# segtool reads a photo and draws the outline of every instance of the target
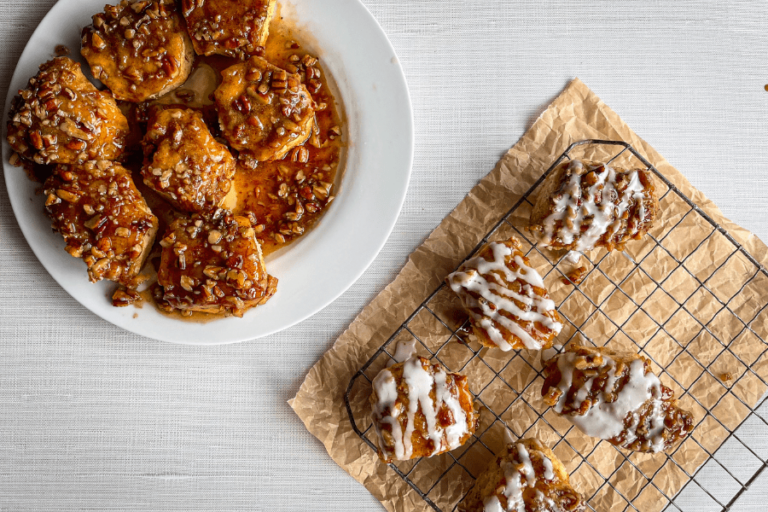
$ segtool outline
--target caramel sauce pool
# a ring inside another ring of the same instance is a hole
[[[341,135],[342,121],[340,106],[335,100],[324,69],[319,61],[311,67],[321,73],[305,82],[318,108],[315,115],[315,132],[303,146],[308,152],[307,162],[303,163],[292,156],[296,150],[289,152],[285,159],[272,162],[259,162],[257,168],[252,170],[238,166],[234,184],[237,195],[236,212],[253,212],[264,230],[257,236],[266,255],[296,240],[312,228],[332,202],[343,144]],[[264,57],[273,64],[292,72],[296,58],[303,59],[307,55],[314,58],[295,44],[291,31],[273,21]],[[315,80],[320,88],[311,87]],[[297,210],[304,212],[295,215]],[[280,21],[277,15],[274,20]]]

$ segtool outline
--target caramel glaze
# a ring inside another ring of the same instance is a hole
[[[93,75],[108,86],[117,99],[139,102],[158,97],[175,88],[187,79],[194,55],[192,45],[174,0],[142,0],[132,1],[124,0],[117,5],[106,5],[104,12],[92,15],[92,24],[83,29],[81,54],[88,61]]]
[[[108,278],[132,290],[143,280],[136,277],[144,262],[151,251],[158,225],[157,219],[150,211],[135,186],[129,172],[119,164],[105,160],[87,162],[81,166],[59,165],[55,173],[45,181],[46,211],[52,222],[52,228],[63,236],[67,244],[66,251],[74,257],[81,258],[87,263],[89,279],[93,282]],[[115,305],[123,305],[127,301],[131,302],[130,296],[123,293],[117,295]]]
[[[236,194],[235,205],[225,204],[236,215],[252,213],[258,221],[255,230],[265,256],[297,240],[312,228],[333,200],[338,168],[344,143],[341,135],[342,117],[325,73],[319,62],[312,63],[315,57],[295,43],[291,31],[280,25],[279,17],[274,17],[267,45],[261,55],[271,63],[290,72],[296,67],[317,106],[315,113],[316,127],[312,135],[304,145],[287,154],[282,160],[259,162],[254,169],[239,161],[233,181]],[[205,76],[206,80],[199,80],[194,89],[206,91],[207,97],[184,84],[180,89],[155,101],[132,105],[120,103],[135,133],[128,136],[127,167],[138,171],[141,165],[141,150],[140,141],[147,128],[147,121],[150,109],[154,104],[169,108],[189,108],[201,112],[205,122],[218,141],[227,144],[222,136],[212,92],[221,82],[221,71],[241,61],[218,55],[197,57],[189,82],[195,82],[198,74]],[[136,182],[153,211],[160,218],[162,234],[177,213],[172,207],[140,184],[139,177]],[[307,66],[302,61],[311,63],[313,77],[307,81]],[[306,162],[302,162],[298,149],[307,150]],[[233,155],[238,156],[237,150],[231,149]]]
[[[158,282],[163,288],[156,288],[155,300],[158,305],[167,311],[181,310],[186,316],[195,311],[211,313],[230,313],[240,317],[247,309],[266,303],[276,290],[277,279],[267,274],[260,248],[255,240],[252,220],[244,216],[236,216],[218,208],[213,213],[197,214],[176,219],[166,235],[159,243],[163,249],[158,274]]]
[[[11,148],[19,155],[12,158],[11,163],[19,156],[41,165],[83,163],[89,160],[118,158],[124,151],[124,139],[129,127],[127,121],[118,109],[112,94],[107,91],[100,91],[89,82],[82,72],[80,64],[67,57],[58,57],[40,65],[39,71],[12,101],[7,128],[7,139]]]
[[[281,160],[258,163],[254,169],[239,162],[233,180],[236,196],[235,204],[224,204],[235,215],[244,215],[256,218],[255,230],[264,256],[288,245],[308,232],[317,222],[333,200],[338,176],[337,172],[345,143],[342,136],[343,116],[321,62],[297,42],[291,30],[277,14],[272,20],[267,45],[256,53],[278,67],[299,75],[315,103],[315,128],[307,142],[289,153]],[[130,132],[125,138],[125,151],[119,162],[133,173],[134,183],[159,221],[158,241],[176,219],[187,214],[181,213],[158,194],[143,183],[141,172],[143,158],[142,143],[152,107],[192,109],[201,113],[206,124],[217,141],[226,144],[220,129],[213,92],[221,82],[221,72],[241,60],[219,55],[201,56],[197,55],[188,81],[179,88],[157,99],[138,103],[118,101],[118,105],[129,122]],[[42,182],[52,173],[53,165],[23,165],[31,179]],[[178,310],[165,315],[185,321],[207,322],[225,315],[194,312],[191,316],[182,316]],[[154,275],[159,267],[161,247],[156,241],[142,274]],[[152,287],[140,292],[136,307],[143,301],[154,302]],[[238,151],[231,149],[233,156],[238,157]]]
[[[182,10],[196,53],[204,55],[219,54],[231,57],[245,57],[256,52],[256,48],[264,45],[268,36],[270,21],[275,12],[276,0],[181,0]]]
[[[301,147],[313,133],[314,123],[314,104],[298,73],[292,73],[271,64],[267,60],[254,55],[246,61],[227,68],[222,72],[223,80],[214,94],[219,115],[219,123],[224,137],[234,149],[240,151],[240,160],[251,168],[255,168],[259,161],[281,160],[293,149],[292,160],[307,161],[309,153]]]
[[[307,80],[306,65],[302,63],[306,56],[315,57],[295,43],[291,31],[281,25],[279,18],[274,18],[266,48],[260,55],[276,66],[292,71],[291,66],[296,66],[317,107],[315,114],[316,127],[310,139],[302,147],[308,151],[307,163],[302,163],[297,153],[295,162],[291,151],[281,160],[258,163],[255,169],[239,162],[233,180],[236,197],[235,205],[228,205],[236,215],[252,213],[256,220],[255,230],[265,256],[288,245],[308,232],[317,222],[333,200],[337,178],[337,172],[344,144],[341,134],[343,119],[321,62],[312,63],[312,79]],[[221,71],[241,61],[219,55],[197,56],[189,81],[179,89],[157,100],[140,104],[121,104],[135,133],[128,136],[128,155],[125,165],[137,173],[141,166],[141,142],[151,106],[156,105],[172,108],[190,108],[201,112],[205,122],[218,141],[226,143],[222,136],[212,93],[221,82]],[[180,214],[167,202],[137,179],[136,183],[160,222],[160,233],[165,233],[168,227]],[[183,316],[180,311],[169,312],[160,310],[166,315],[179,320],[203,323],[219,318],[227,313],[214,314],[194,312],[189,316]],[[148,289],[140,294],[145,301],[153,302],[152,290]],[[159,268],[160,257],[151,258],[146,266]],[[238,156],[238,152],[232,148],[233,155]],[[321,71],[317,77],[314,70]]]
[[[296,67],[315,103],[315,131],[303,146],[288,153],[283,160],[260,162],[254,170],[239,164],[234,180],[237,199],[236,213],[250,211],[255,215],[259,223],[256,228],[263,252],[267,255],[289,244],[300,237],[312,228],[332,201],[343,144],[341,130],[343,120],[325,73],[319,62],[312,64],[313,56],[294,43],[291,32],[280,25],[277,15],[273,21],[269,39],[263,55],[269,62],[290,72]],[[212,62],[207,60],[212,66],[221,65],[222,60],[233,61],[219,57]],[[306,62],[310,63],[312,78],[308,79]],[[307,150],[305,157],[298,150]],[[307,163],[300,162],[306,157]]]
[[[214,140],[200,113],[196,111],[185,109],[164,109],[152,113],[145,138],[143,142],[145,157],[142,172],[145,184],[155,190],[177,209],[190,212],[199,212],[212,210],[222,205],[232,186],[231,180],[235,172],[235,161],[226,147]]]

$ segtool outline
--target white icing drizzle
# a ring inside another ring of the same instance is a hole
[[[629,207],[630,200],[634,199],[638,218],[645,218],[644,189],[637,170],[628,171],[629,183],[620,195],[615,186],[617,173],[613,167],[605,165],[603,171],[594,173],[597,178],[597,182],[585,189],[582,188],[582,178],[587,173],[580,173],[577,169],[583,169],[584,165],[580,160],[572,160],[567,167],[574,170],[568,181],[561,189],[562,195],[556,200],[553,212],[543,220],[544,231],[542,245],[546,246],[551,244],[556,235],[565,245],[576,243],[574,250],[579,251],[587,251],[593,249],[596,242],[607,233],[611,236],[621,228],[621,217]],[[592,223],[583,234],[580,227],[586,218],[592,218]],[[573,215],[571,226],[566,225],[566,217]],[[561,227],[555,233],[555,223],[561,221]],[[599,207],[596,203],[596,196],[601,194]],[[577,200],[583,198],[581,206],[577,206]],[[619,199],[618,205],[614,202]],[[602,190],[597,190],[602,186]]]
[[[457,398],[452,394],[447,381],[447,374],[441,371],[434,374],[435,390],[436,400],[439,408],[440,404],[444,404],[451,412],[454,419],[453,423],[445,428],[445,438],[447,443],[448,449],[453,449],[461,445],[461,437],[467,433],[467,425],[466,414]],[[439,442],[436,446],[440,446]]]
[[[527,482],[532,486],[535,481],[535,472],[528,452],[526,448],[522,443],[518,443],[516,446],[520,460],[523,465],[522,470]]]
[[[506,512],[524,512],[525,508],[523,496],[523,488],[525,484],[522,480],[522,475],[520,472],[520,465],[510,461],[506,460],[502,462],[502,467],[505,477],[505,487],[502,494],[507,498]]]
[[[420,411],[424,416],[427,427],[426,437],[433,442],[434,449],[431,455],[454,449],[461,445],[461,438],[468,433],[467,416],[459,400],[457,387],[448,383],[448,375],[443,368],[432,374],[423,368],[421,357],[413,356],[403,362],[403,379],[407,387],[408,403],[405,430],[402,431],[400,418],[403,408],[394,406],[398,397],[396,380],[389,369],[382,370],[372,381],[378,400],[373,409],[377,434],[382,438],[379,422],[392,425],[392,437],[394,441],[394,458],[405,461],[413,456],[412,436],[415,428],[416,413]],[[446,407],[451,411],[454,422],[445,428],[439,425],[437,419],[441,407]],[[435,401],[429,396],[434,387]],[[383,452],[387,451],[380,442]]]
[[[580,262],[581,254],[580,252],[576,251],[569,251],[564,258],[566,261],[574,265],[578,264]]]
[[[603,354],[603,365],[609,367],[608,378],[601,392],[597,394],[595,401],[584,415],[568,414],[568,419],[587,435],[603,439],[610,439],[619,435],[626,429],[626,444],[630,444],[637,439],[637,429],[640,419],[637,411],[647,401],[652,400],[652,411],[650,415],[651,429],[647,436],[655,453],[664,449],[663,431],[664,427],[664,419],[661,396],[661,384],[657,376],[650,372],[646,374],[643,359],[637,359],[630,364],[628,380],[613,402],[605,402],[605,394],[614,391],[618,378],[615,373],[616,361]],[[567,394],[572,385],[575,359],[579,356],[572,352],[567,352],[558,357],[557,365],[561,375],[561,379],[557,387],[562,392],[553,410],[561,414],[566,404],[577,410],[587,397],[594,384],[594,378],[587,380],[568,403]],[[625,427],[624,421],[631,414],[631,423]]]
[[[391,425],[391,436],[395,444],[394,451],[395,458],[401,460],[406,458],[406,452],[400,424],[398,418],[400,414],[400,409],[395,406],[398,395],[396,380],[389,370],[384,369],[375,377],[372,383],[377,395],[378,400],[373,409],[374,417],[374,426],[380,443],[380,447],[382,452],[386,451],[382,441],[383,437],[381,432],[380,423],[385,423]],[[386,415],[385,411],[390,411]]]
[[[537,500],[545,506],[548,507],[547,512],[561,512],[562,510],[552,499],[544,495],[541,491],[537,490],[536,495]]]
[[[530,454],[523,443],[510,443],[507,448],[510,455],[516,452],[516,456],[511,460],[506,459],[502,461],[501,468],[504,472],[505,484],[501,494],[506,498],[507,505],[503,508],[497,495],[489,496],[483,501],[484,507],[484,512],[525,512],[526,508],[523,493],[526,487],[535,487],[536,481],[536,474],[532,463]],[[543,453],[539,453],[545,469],[543,477],[548,480],[554,480],[555,476],[552,463]],[[550,503],[554,506],[554,502],[545,496],[538,490],[535,496],[544,503]]]
[[[531,456],[523,443],[510,443],[507,448],[510,454],[517,452],[517,456],[512,460],[503,460],[500,467],[504,472],[504,489],[501,494],[507,499],[507,505],[504,509],[496,495],[483,500],[484,512],[525,512],[525,501],[523,497],[523,490],[527,487],[534,487],[536,483],[536,473],[531,462]],[[553,480],[555,475],[552,466],[552,462],[543,454],[540,455],[545,467],[544,479]],[[546,498],[542,495],[542,501]]]
[[[387,366],[391,366],[394,364],[403,362],[407,360],[416,354],[416,345],[417,341],[414,339],[409,340],[401,340],[397,343],[395,353],[392,357],[395,359],[390,361]]]
[[[436,448],[440,446],[442,436],[437,432],[436,423],[437,416],[433,401],[429,395],[434,382],[433,377],[423,369],[421,362],[418,357],[404,362],[403,371],[403,377],[408,388],[408,419],[404,436],[404,442],[408,456],[412,453],[412,435],[415,428],[415,416],[420,406],[427,425],[427,437],[432,440]]]
[[[535,339],[515,321],[501,314],[502,310],[524,321],[538,322],[556,333],[561,332],[562,324],[545,315],[555,309],[555,303],[551,299],[538,296],[532,287],[545,288],[543,280],[536,270],[526,265],[518,254],[513,257],[519,269],[513,270],[507,266],[505,258],[515,251],[503,243],[494,242],[489,245],[493,258],[492,262],[479,256],[467,261],[459,270],[448,276],[450,288],[461,297],[472,318],[486,330],[490,339],[503,351],[511,351],[512,345],[505,340],[501,331],[494,323],[498,324],[519,338],[527,349],[537,350],[541,348],[541,343]],[[522,281],[521,294],[508,289],[508,284],[516,280]],[[511,298],[527,305],[531,309],[527,311],[520,309]],[[466,292],[474,292],[488,302],[481,302]],[[479,309],[483,314],[476,313],[474,309]]]
[[[484,508],[483,507],[484,512],[505,512],[501,505],[500,501],[496,495],[493,495],[486,498],[483,502]]]
[[[512,436],[511,432],[509,428],[505,427],[504,430],[504,439],[505,445],[509,444],[513,444],[516,442],[515,441]]]
[[[550,459],[546,456],[542,456],[542,462],[544,466],[545,470],[543,476],[544,480],[554,480],[555,477],[553,465]]]

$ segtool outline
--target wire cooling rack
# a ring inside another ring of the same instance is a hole
[[[435,511],[454,511],[494,453],[488,433],[500,424],[518,437],[545,433],[551,447],[571,472],[572,481],[587,499],[589,507],[597,512],[628,510],[645,511],[650,502],[655,510],[679,510],[672,501],[694,482],[693,495],[706,494],[713,507],[726,511],[766,468],[766,451],[741,439],[735,429],[746,421],[768,432],[768,423],[756,412],[768,388],[768,373],[755,365],[766,356],[768,315],[765,304],[753,298],[756,289],[768,286],[768,272],[735,239],[670,182],[627,142],[587,140],[572,144],[480,242],[468,259],[490,240],[506,238],[512,233],[524,243],[529,258],[550,269],[542,274],[548,283],[566,279],[565,255],[538,248],[524,228],[538,187],[560,162],[577,157],[576,153],[596,150],[608,154],[608,163],[621,159],[632,160],[631,167],[649,169],[666,189],[658,192],[663,211],[674,210],[680,216],[661,232],[651,232],[637,254],[600,252],[587,258],[588,272],[580,284],[570,283],[555,300],[566,325],[556,343],[564,345],[576,337],[595,341],[594,326],[599,326],[605,344],[622,341],[651,359],[663,382],[673,388],[685,408],[698,410],[696,431],[672,453],[652,456],[624,452],[598,440],[590,440],[548,410],[540,401],[541,365],[532,353],[512,351],[496,361],[489,358],[488,350],[467,341],[468,320],[453,321],[440,312],[438,299],[451,293],[444,283],[436,289],[353,376],[344,399],[354,431],[375,452],[375,434],[368,419],[369,409],[352,406],[350,396],[357,385],[369,386],[376,372],[392,357],[398,339],[417,339],[419,351],[451,370],[483,376],[469,382],[475,399],[487,419],[463,448],[431,458],[389,464]],[[715,460],[714,474],[727,473],[739,488],[729,496],[701,483],[703,466]],[[738,469],[720,459],[717,449],[726,442],[737,445],[736,453],[755,463],[740,463]],[[694,250],[682,253],[669,234],[684,228],[689,238],[697,235],[702,239]],[[712,264],[705,268],[696,267],[699,251],[710,251]],[[742,277],[724,287],[717,279],[723,270]],[[447,490],[458,486],[461,490],[448,502],[441,498]],[[600,311],[601,307],[612,310],[611,319]],[[581,292],[591,278],[591,291]],[[675,282],[674,291],[664,285]],[[523,424],[515,430],[509,423]],[[733,273],[734,264],[742,271]]]

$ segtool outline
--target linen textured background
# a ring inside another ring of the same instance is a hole
[[[313,510],[382,511],[381,505],[332,461],[285,402],[294,395],[306,372],[360,311],[394,277],[412,251],[515,141],[570,79],[577,75],[635,130],[717,204],[727,217],[768,241],[765,217],[768,120],[768,71],[767,4],[755,2],[585,2],[484,0],[471,5],[457,1],[363,0],[389,36],[404,67],[412,97],[416,126],[416,151],[412,179],[403,212],[385,248],[365,275],[332,305],[300,325],[262,340],[221,347],[186,347],[156,342],[123,332],[85,310],[56,284],[30,252],[10,209],[4,182],[0,187],[0,510]],[[16,62],[30,35],[54,1],[0,0],[0,98],[4,96]],[[733,509],[740,511],[762,511],[768,491],[765,474]],[[716,510],[707,498],[693,492],[677,500],[680,510]],[[727,493],[733,486],[713,472],[711,482]],[[721,459],[741,460],[725,446]],[[750,435],[768,437],[754,428]]]

